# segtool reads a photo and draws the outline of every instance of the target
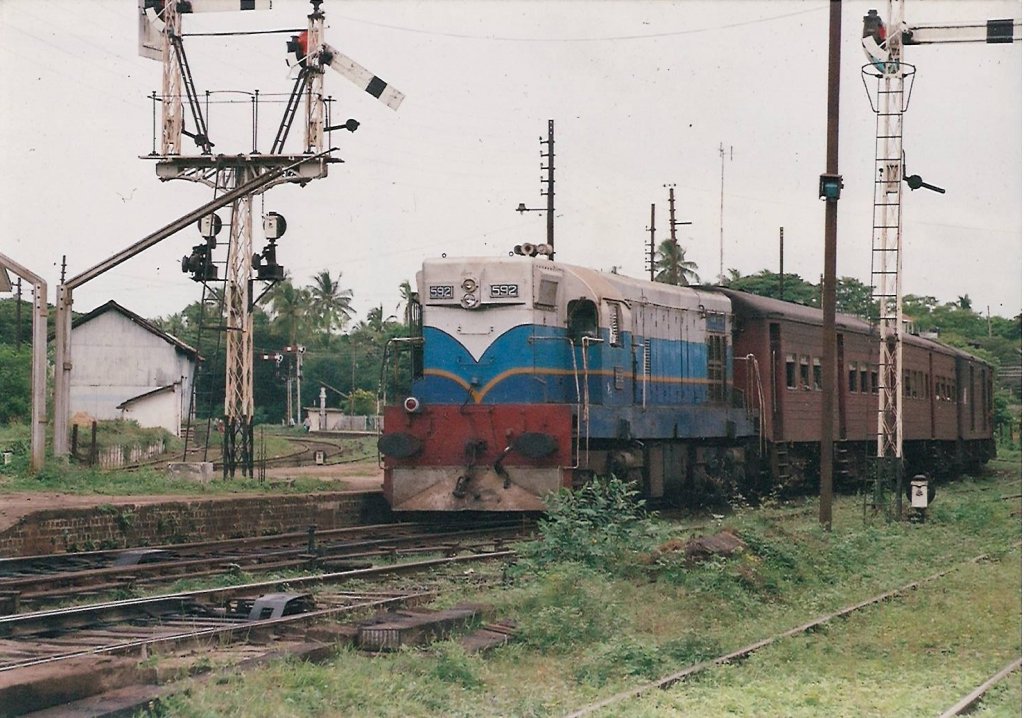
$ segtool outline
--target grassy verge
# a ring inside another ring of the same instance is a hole
[[[990,553],[992,562],[959,570],[947,580],[834,625],[825,634],[785,641],[739,667],[723,668],[669,692],[620,705],[602,715],[863,715],[910,716],[935,714],[1020,652],[1020,530],[1019,504],[1001,499],[1020,478],[1020,464],[953,487],[943,487],[924,524],[864,522],[860,500],[847,496],[836,501],[833,532],[821,532],[814,516],[785,507],[738,511],[719,522],[747,541],[747,551],[694,565],[672,548],[688,536],[677,524],[629,518],[621,495],[555,512],[542,541],[535,543],[518,565],[508,568],[501,589],[454,579],[441,605],[467,600],[489,602],[520,625],[519,641],[486,656],[466,655],[452,642],[373,657],[346,649],[323,666],[286,661],[171,700],[162,710],[181,716],[316,716],[555,716],[786,629],[979,554]],[[990,700],[990,712],[1002,705],[1019,710],[1019,690],[1009,687]]]
[[[218,476],[207,485],[168,477],[160,467],[164,461],[181,461],[182,442],[178,439],[168,438],[168,450],[152,467],[128,471],[120,469],[106,470],[49,459],[41,472],[33,473],[29,467],[29,433],[27,425],[0,426],[0,449],[12,451],[11,464],[0,466],[0,493],[42,491],[76,494],[120,495],[217,495],[254,492],[279,492],[300,493],[341,490],[345,488],[344,482],[299,473],[287,481],[270,480],[263,482],[238,475],[225,480]],[[147,444],[166,432],[162,430],[142,429],[129,422],[101,422],[98,432],[99,447],[120,444]],[[303,430],[268,427],[265,433],[258,431],[256,436],[268,458],[287,456],[302,449],[288,437],[302,438],[307,436]],[[342,451],[332,460],[338,464],[375,454],[373,437],[334,438]],[[220,460],[219,446],[211,446],[210,460]],[[221,440],[221,434],[214,434],[210,440],[215,444]]]
[[[115,496],[159,495],[200,497],[238,493],[280,492],[293,493],[306,493],[318,491],[333,491],[343,488],[338,482],[326,481],[312,477],[302,477],[286,482],[273,482],[238,476],[227,479],[216,478],[206,485],[186,480],[169,478],[165,472],[154,469],[143,469],[135,471],[106,471],[74,465],[63,465],[58,462],[49,462],[39,474],[32,474],[26,470],[7,473],[0,470],[0,495],[13,492],[40,491],[73,494]]]

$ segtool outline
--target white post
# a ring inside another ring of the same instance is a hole
[[[319,395],[320,401],[320,411],[319,430],[322,431],[326,430],[326,387],[321,386]]]
[[[47,284],[43,279],[4,255],[0,253],[0,268],[7,268],[17,275],[33,284],[32,347],[31,370],[31,420],[30,435],[31,467],[33,471],[41,471],[45,460],[46,392],[47,341]]]

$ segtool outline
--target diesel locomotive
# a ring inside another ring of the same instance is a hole
[[[384,409],[384,429],[378,443],[385,467],[384,494],[395,511],[542,511],[545,495],[559,488],[577,486],[597,474],[611,473],[636,482],[650,500],[684,501],[689,497],[810,480],[815,449],[814,406],[820,405],[821,311],[727,290],[672,286],[530,257],[427,259],[417,277],[420,335],[412,340],[412,393]],[[928,401],[905,403],[908,444],[917,460],[982,461],[991,453],[991,368],[972,356],[929,340],[907,338],[914,396]],[[839,440],[851,457],[870,456],[877,400],[877,334],[868,323],[849,317],[839,318],[841,383]]]

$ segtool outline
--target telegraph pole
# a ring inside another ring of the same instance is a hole
[[[836,289],[837,206],[843,181],[838,172],[839,108],[841,29],[842,8],[841,0],[830,0],[829,28],[826,171],[820,178],[819,196],[826,202],[825,231],[825,242],[822,305],[823,314],[822,401],[821,422],[819,524],[828,532],[832,530],[833,474],[834,413],[837,380],[836,353],[836,313],[835,309]]]
[[[21,313],[22,291],[22,281],[20,276],[17,281],[16,290],[16,311],[15,334],[15,345],[16,351],[20,351],[21,345]],[[991,329],[991,323],[989,323],[990,329]],[[989,333],[991,337],[991,330]]]
[[[548,161],[546,166],[542,163],[540,167],[547,172],[547,177],[541,177],[540,182],[547,187],[541,190],[541,196],[545,196],[547,200],[545,208],[528,208],[522,201],[515,210],[521,214],[527,212],[546,212],[546,253],[550,261],[554,261],[555,252],[554,243],[554,207],[555,185],[554,172],[555,168],[554,161],[554,120],[548,120],[548,139],[539,138],[541,146],[547,144],[547,152],[542,151],[540,156]],[[530,255],[542,253],[540,250]],[[537,246],[537,250],[544,249]]]
[[[670,240],[674,248],[678,245],[676,230],[676,226],[681,225],[689,225],[693,223],[689,221],[677,221],[675,218],[675,209],[674,184],[668,184],[669,194],[669,214]],[[681,277],[672,276],[672,284],[678,284]]]
[[[555,155],[554,150],[555,141],[554,137],[554,120],[548,120],[548,138],[546,142],[542,140],[540,144],[547,144],[547,155],[541,155],[546,157],[548,167],[540,166],[547,171],[547,178],[541,181],[547,185],[547,190],[541,193],[547,197],[546,218],[546,229],[547,243],[550,248],[549,260],[554,261],[555,254],[554,233],[554,204],[555,188],[554,171],[555,167],[554,162]]]
[[[649,233],[649,243],[648,260],[650,281],[654,282],[655,274],[655,205],[653,202],[650,207],[650,224],[647,230]]]
[[[779,229],[779,299],[784,301],[784,228],[780,226]]]

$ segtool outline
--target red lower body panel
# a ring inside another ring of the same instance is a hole
[[[536,511],[543,510],[544,495],[570,484],[573,463],[573,407],[569,405],[441,405],[422,407],[416,412],[407,412],[401,407],[386,407],[384,415],[384,436],[380,442],[385,455],[384,493],[393,509],[399,511]],[[400,447],[389,454],[384,449],[392,446]]]

